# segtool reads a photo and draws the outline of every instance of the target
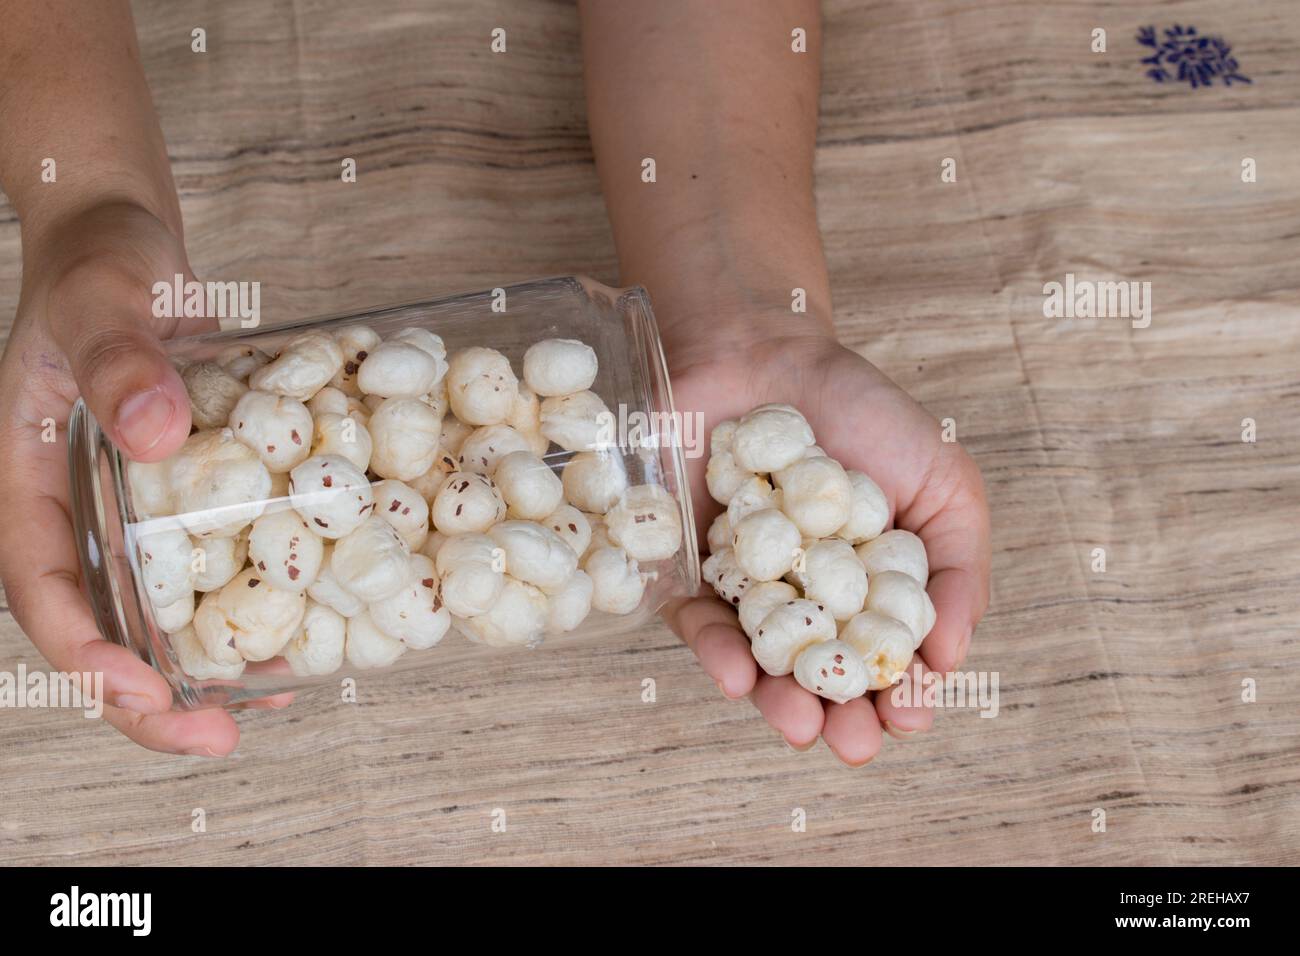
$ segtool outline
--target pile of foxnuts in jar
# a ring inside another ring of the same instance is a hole
[[[384,339],[368,326],[351,326],[336,332],[309,330],[288,341],[274,357],[244,345],[182,368],[196,430],[169,460],[127,467],[142,585],[183,672],[198,680],[238,678],[247,664],[281,658],[299,676],[330,674],[348,662],[359,669],[389,665],[409,649],[428,649],[454,626],[472,641],[494,646],[535,645],[546,635],[577,629],[592,610],[623,616],[639,608],[654,562],[670,559],[681,547],[683,532],[678,502],[659,484],[630,485],[621,452],[602,431],[610,411],[592,388],[597,375],[597,355],[583,342],[558,338],[535,342],[524,355],[521,382],[504,353],[474,346],[448,355],[439,335],[412,327]],[[570,454],[559,476],[543,459],[552,445]]]
[[[926,591],[928,560],[921,538],[905,530],[884,531],[891,517],[884,493],[865,473],[845,469],[816,445],[813,431],[801,413],[789,405],[770,404],[757,407],[739,419],[722,422],[712,432],[706,484],[712,497],[727,508],[710,525],[703,577],[723,600],[735,607],[757,663],[771,676],[793,674],[801,687],[840,704],[873,690],[886,689],[900,678],[935,621],[935,610]]]

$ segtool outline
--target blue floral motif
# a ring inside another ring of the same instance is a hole
[[[1139,28],[1136,38],[1139,43],[1152,49],[1153,54],[1140,61],[1150,66],[1146,73],[1152,80],[1162,83],[1173,80],[1190,83],[1192,88],[1212,85],[1216,77],[1221,79],[1226,87],[1234,81],[1252,83],[1250,79],[1239,72],[1239,64],[1231,52],[1231,48],[1220,36],[1200,35],[1195,27],[1175,24],[1172,28],[1162,30],[1162,40],[1153,26]]]

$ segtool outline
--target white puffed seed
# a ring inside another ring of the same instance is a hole
[[[506,455],[520,451],[529,452],[532,446],[524,436],[508,425],[498,424],[476,428],[461,444],[457,458],[458,470],[493,477],[499,463]]]
[[[592,606],[603,612],[622,615],[631,613],[640,605],[645,589],[645,580],[635,559],[630,558],[621,547],[606,547],[591,552],[585,561],[584,569],[591,579],[593,585]]]
[[[361,364],[357,376],[357,384],[363,393],[391,398],[418,398],[429,392],[437,379],[440,368],[438,361],[424,349],[402,341],[392,339],[378,344]]]
[[[436,370],[433,387],[433,392],[445,402],[444,378],[448,367],[445,343],[439,335],[425,328],[419,327],[409,327],[399,331],[392,336],[392,340],[415,346],[433,358],[436,364]]]
[[[374,411],[367,426],[372,440],[371,469],[380,476],[404,481],[415,478],[427,471],[437,458],[443,420],[431,407],[418,399],[410,398],[390,398],[383,401]]]
[[[488,529],[488,536],[505,553],[505,574],[547,592],[560,589],[577,568],[577,556],[559,535],[537,522],[508,519]]]
[[[493,349],[480,347],[473,347],[459,351],[451,357],[446,375],[448,398],[452,411],[460,421],[476,426],[503,423],[510,414],[517,392],[518,382],[505,355]]]
[[[350,396],[360,396],[362,392],[356,380],[360,366],[368,356],[369,352],[379,346],[382,340],[378,333],[366,326],[353,326],[337,331],[334,336],[344,358],[343,364],[331,379],[329,385]]]
[[[733,532],[725,510],[715,517],[708,528],[706,537],[708,549],[711,553],[732,545]]]
[[[451,617],[439,594],[439,587],[434,562],[423,554],[411,555],[409,579],[397,593],[385,599],[371,603],[368,613],[375,626],[391,637],[398,639],[414,649],[428,649],[441,641],[450,627]]]
[[[506,503],[509,515],[517,518],[540,521],[556,510],[563,501],[563,489],[561,479],[539,458],[530,451],[516,451],[503,456],[498,462],[492,475],[499,492]]]
[[[442,432],[440,441],[441,453],[456,458],[459,454],[464,442],[476,427],[464,423],[452,416],[447,416],[442,422]]]
[[[319,390],[306,404],[308,409],[315,419],[324,414],[333,414],[344,418],[348,415],[351,407],[350,396],[338,389],[331,386],[326,386]]]
[[[911,532],[896,528],[856,547],[855,552],[869,574],[873,576],[884,571],[897,571],[908,575],[924,587],[928,583],[929,573],[928,558],[923,541]]]
[[[400,535],[382,518],[372,515],[353,531],[335,543],[331,557],[331,569],[336,580],[346,589],[369,604],[394,595],[407,582],[410,568],[410,552]]]
[[[730,451],[738,423],[735,419],[728,419],[716,425],[710,434],[710,454],[714,455]]]
[[[540,428],[542,436],[568,451],[585,451],[617,445],[613,429],[613,417],[603,400],[590,390],[547,398],[542,401],[540,409]]]
[[[776,607],[798,598],[799,594],[792,585],[783,581],[763,581],[755,584],[744,592],[737,608],[740,625],[745,634],[752,639],[755,635],[764,618]]]
[[[308,594],[312,600],[328,607],[346,618],[352,618],[366,609],[365,602],[344,587],[335,577],[331,567],[333,548],[333,544],[326,544],[323,552],[321,566],[316,578],[308,588]]]
[[[848,542],[838,538],[829,538],[815,542],[804,551],[799,579],[805,598],[824,605],[837,621],[846,621],[861,611],[868,594],[868,575]]]
[[[796,659],[805,648],[812,644],[836,639],[836,623],[824,608],[807,599],[795,599],[772,609],[759,625],[752,640],[751,649],[756,660],[766,673],[772,676],[781,676],[792,673]]]
[[[434,527],[444,534],[451,535],[485,531],[506,516],[506,507],[504,501],[490,479],[473,473],[453,472],[444,481],[432,501],[431,516]]]
[[[254,522],[248,540],[248,555],[254,567],[271,586],[284,591],[305,591],[316,578],[322,564],[324,547],[322,540],[312,532],[301,516],[295,510],[285,510],[270,514],[265,514]]]
[[[587,516],[571,505],[563,504],[541,520],[542,524],[560,536],[579,558],[585,556],[592,539],[592,528]]]
[[[722,600],[734,607],[738,606],[744,594],[754,582],[738,564],[731,547],[712,553],[704,562],[701,568],[702,580],[710,585]]]
[[[223,428],[227,423],[231,411],[240,398],[248,389],[246,385],[216,362],[199,362],[187,367],[182,375],[190,400],[192,423],[199,429]]]
[[[814,457],[802,460],[787,470],[782,488],[781,508],[806,537],[824,538],[832,536],[850,517],[853,500],[852,486],[843,468],[831,458]]]
[[[591,347],[580,341],[569,339],[546,339],[533,344],[525,353],[523,361],[524,382],[537,394],[544,397],[565,395],[590,389],[596,378],[598,365],[596,353]]]
[[[225,665],[243,664],[243,659],[236,646],[234,630],[219,605],[220,592],[212,592],[207,594],[200,600],[195,612],[192,625],[206,656],[216,664]]]
[[[804,649],[796,660],[793,671],[796,681],[806,690],[840,705],[862,696],[870,686],[872,676],[862,658],[847,644],[838,639],[813,644]]]
[[[666,488],[657,484],[643,484],[628,488],[605,516],[605,522],[610,538],[638,562],[653,562],[669,558],[680,549],[682,538],[682,525],[677,501]]]
[[[549,615],[549,600],[540,589],[507,575],[497,599],[486,613],[460,621],[461,628],[470,640],[492,646],[533,646],[540,642],[544,635]]]
[[[320,413],[314,420],[310,453],[312,456],[329,455],[339,455],[350,460],[362,473],[368,469],[373,450],[373,443],[367,427],[353,415],[340,415],[336,413]]]
[[[783,485],[786,476],[793,465],[771,473],[770,478],[773,486],[779,488]],[[829,457],[823,449],[819,446],[814,444],[805,448],[803,456],[798,460],[814,457]],[[797,460],[794,464],[798,464]]]
[[[154,619],[158,628],[165,633],[172,634],[190,625],[193,619],[195,607],[194,591],[190,591],[188,595],[169,605],[154,607]]]
[[[617,547],[608,534],[603,515],[583,512],[584,516],[587,520],[590,531],[590,537],[580,559],[580,564],[585,562],[586,558],[593,552],[602,548]]]
[[[248,536],[245,531],[233,537],[192,539],[192,565],[195,569],[193,586],[196,591],[205,592],[219,590],[243,568],[248,552]]]
[[[171,458],[157,462],[144,462],[130,461],[127,465],[127,477],[132,509],[137,518],[157,517],[171,515],[174,507],[171,477]]]
[[[854,545],[859,545],[879,536],[889,521],[889,505],[884,493],[870,477],[859,471],[849,469],[846,473],[850,482],[852,494],[849,519],[834,534]]]
[[[549,447],[550,442],[540,431],[540,401],[537,395],[525,386],[520,385],[510,414],[505,423],[513,428],[527,439],[531,451],[539,457],[543,456]]]
[[[137,545],[143,585],[151,603],[156,607],[171,605],[192,592],[195,574],[193,567],[193,545],[187,533],[180,527],[172,526],[149,532],[140,536]]]
[[[934,622],[934,611],[932,602],[922,585],[905,573],[897,571],[883,571],[870,576],[870,585],[866,601],[866,609],[878,612],[899,621],[906,626],[913,635],[914,649],[920,646]]]
[[[216,360],[230,375],[241,382],[245,382],[252,373],[270,361],[270,356],[255,347],[247,346],[231,346],[218,353]]]
[[[891,686],[902,676],[912,659],[915,648],[912,632],[901,622],[876,611],[864,611],[848,621],[841,630],[840,640],[848,644],[863,659],[869,674],[868,690],[879,690]]]
[[[594,587],[593,581],[587,573],[581,570],[576,570],[561,588],[549,595],[549,609],[546,629],[548,633],[561,633],[573,631],[585,620],[591,610]]]
[[[333,609],[309,600],[303,619],[300,631],[284,648],[284,657],[294,674],[300,676],[325,675],[332,673],[342,666],[345,650],[347,626],[347,620]]]
[[[441,597],[446,607],[457,618],[471,618],[487,613],[498,599],[504,584],[505,575],[502,569],[490,560],[465,560],[447,564],[439,569]],[[463,535],[448,539],[448,544],[440,549],[435,563],[441,565],[443,554],[451,543],[462,538],[486,536]],[[488,539],[489,546],[495,548],[494,544]]]
[[[262,661],[275,657],[295,634],[305,611],[306,593],[278,590],[264,580],[256,569],[249,568],[239,574],[217,593],[215,607],[224,618],[233,636],[236,650],[246,661]]]
[[[250,390],[242,395],[230,412],[228,423],[236,438],[257,453],[268,470],[273,473],[289,472],[310,455],[313,430],[311,414],[301,401],[264,391]]]
[[[329,333],[313,329],[289,341],[277,357],[251,374],[249,378],[250,388],[271,392],[305,402],[330,381],[343,366],[344,357],[339,345]]]
[[[373,621],[366,611],[348,619],[345,651],[348,662],[358,669],[367,669],[387,666],[395,662],[407,649],[408,645],[384,633]]]
[[[772,507],[751,512],[736,525],[733,537],[733,550],[737,564],[755,581],[775,581],[788,572],[799,553],[802,538],[797,527],[781,512]],[[863,577],[865,595],[865,573]]]
[[[729,450],[713,451],[706,466],[706,483],[710,494],[719,504],[728,505],[739,488],[747,481],[753,479],[754,475],[736,464],[734,457]]]
[[[373,509],[373,493],[365,475],[347,458],[337,455],[324,455],[309,458],[290,473],[290,498],[292,506],[315,534],[323,538],[338,539],[350,533],[362,524]]]
[[[561,476],[565,498],[568,502],[582,511],[604,515],[619,499],[628,486],[627,474],[621,457],[617,452],[598,451],[577,453],[567,462]]]
[[[173,504],[179,517],[192,534],[202,537],[225,537],[234,535],[261,514],[271,490],[271,476],[261,459],[253,450],[236,439],[230,428],[198,432],[190,436],[169,462],[174,495]]]
[[[196,680],[232,680],[238,678],[244,670],[245,663],[242,657],[231,663],[217,663],[207,655],[193,627],[186,626],[170,636],[170,644],[180,667],[185,674]]]
[[[760,510],[777,508],[779,499],[767,479],[760,476],[749,476],[735,489],[727,506],[728,521],[734,529],[748,516]]]
[[[411,552],[419,551],[428,536],[429,528],[429,506],[417,490],[392,478],[371,485],[375,503],[374,513],[391,525],[403,539]]]
[[[738,466],[752,473],[770,473],[785,468],[804,456],[806,448],[816,442],[812,430],[800,412],[788,405],[769,404],[757,407],[741,418],[732,437],[730,449]]]

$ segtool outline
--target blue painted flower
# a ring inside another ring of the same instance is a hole
[[[1252,83],[1250,79],[1239,72],[1239,64],[1231,52],[1231,48],[1221,37],[1200,35],[1195,27],[1176,24],[1171,28],[1164,29],[1161,39],[1153,25],[1139,28],[1136,38],[1140,44],[1152,48],[1153,54],[1140,60],[1151,67],[1146,74],[1155,81],[1162,83],[1173,79],[1190,84],[1192,88],[1212,85],[1215,78],[1220,78],[1227,87],[1234,81]]]

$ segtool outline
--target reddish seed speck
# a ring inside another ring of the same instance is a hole
[[[295,444],[300,445],[302,444],[302,441],[298,431],[295,429],[291,431],[291,438]]]
[[[254,578],[250,578],[248,584],[249,588],[254,588],[260,584],[260,579]]]
[[[295,566],[288,566],[288,573],[290,580],[297,580],[300,573],[299,569]]]
[[[410,507],[406,507],[402,509],[401,513],[404,515],[409,515],[410,513]]]
[[[263,571],[267,570],[266,569],[265,563],[259,561],[257,565],[258,569]]]
[[[394,500],[389,508],[389,512],[396,512],[400,506],[400,503],[396,500]]]
[[[275,449],[275,445],[267,445],[267,452],[270,453],[274,453]]]
[[[573,533],[577,532],[576,524],[570,522],[568,525],[569,530]]]
[[[332,487],[332,476],[327,475],[323,477],[322,482],[323,486],[327,488]]]
[[[845,676],[845,670],[841,667],[837,666],[832,668],[833,673],[834,673],[838,676]]]
[[[344,367],[346,374],[350,376],[355,375],[358,369],[356,362],[348,361]]]
[[[738,605],[739,601],[740,600],[738,596],[731,598],[731,603],[733,603],[733,605]]]
[[[809,617],[805,617],[805,624],[810,627],[812,623],[810,618]]]
[[[433,578],[426,578],[421,581],[422,585],[428,588],[433,588],[435,583]]]
[[[463,505],[458,504],[454,514],[459,517],[462,513]]]
[[[365,360],[369,353],[365,350],[362,350],[357,353],[357,359],[359,362]]]
[[[328,527],[328,523],[317,517],[313,519],[316,524],[321,527],[326,528]]]

